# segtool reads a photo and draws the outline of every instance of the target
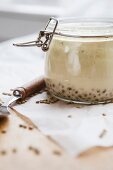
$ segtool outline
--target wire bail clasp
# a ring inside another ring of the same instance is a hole
[[[40,31],[38,37],[36,41],[31,41],[23,43],[12,44],[15,46],[22,47],[30,47],[34,46],[41,47],[41,48],[43,51],[47,51],[48,50],[54,34],[58,24],[58,20],[55,18],[51,17],[48,22],[44,30],[45,31]],[[54,21],[54,25],[55,24],[52,32],[48,31],[47,30],[48,27],[51,21]]]

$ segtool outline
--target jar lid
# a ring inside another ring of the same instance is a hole
[[[111,18],[105,18],[107,19],[99,18],[101,19],[96,18],[91,19],[83,18],[85,19],[77,18],[58,18],[58,23],[57,27],[55,31],[55,34],[58,34],[63,36],[80,37],[100,37],[113,36],[113,19]],[[48,31],[52,31],[54,26],[54,21],[48,25]]]
[[[104,38],[106,39],[110,37],[111,38],[113,38],[113,19],[111,18],[107,19],[109,18],[103,19],[104,18],[99,19],[97,18],[93,19],[89,19],[85,18],[86,19],[76,18],[53,18],[51,17],[48,22],[44,30],[40,31],[38,37],[35,41],[26,42],[24,43],[18,43],[13,45],[21,47],[27,47],[34,46],[41,47],[43,51],[47,51],[49,48],[51,42],[54,35],[58,35],[62,36],[79,38],[83,37],[84,38],[89,38],[89,39],[93,37],[94,39],[99,37],[100,38]]]

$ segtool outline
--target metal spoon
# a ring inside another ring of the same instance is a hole
[[[16,88],[13,92],[13,97],[10,101],[5,103],[0,106],[0,118],[7,117],[10,113],[10,108],[19,100],[23,100],[28,97],[29,97],[34,94],[40,91],[45,88],[45,82],[43,77],[41,77],[39,78],[34,80],[26,84],[21,87]]]

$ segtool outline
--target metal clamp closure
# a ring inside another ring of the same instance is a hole
[[[42,47],[40,48],[44,51],[47,51],[48,50],[54,34],[58,24],[58,20],[55,18],[50,18],[44,30],[45,31],[40,31],[38,37],[36,41],[32,41],[24,43],[21,43],[13,44],[14,46],[23,47],[29,47],[33,46]],[[52,32],[47,31],[47,29],[51,21],[54,21],[55,24]]]

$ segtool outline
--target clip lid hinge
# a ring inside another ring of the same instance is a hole
[[[23,43],[12,44],[15,46],[22,47],[34,47],[32,46],[42,47],[40,48],[44,51],[47,51],[48,50],[54,34],[58,24],[58,20],[55,18],[51,17],[48,22],[43,32],[42,29],[39,33],[38,37],[36,41],[31,41]],[[53,21],[54,23],[54,27],[52,32],[48,31],[47,30],[48,27],[50,23],[51,22]]]

